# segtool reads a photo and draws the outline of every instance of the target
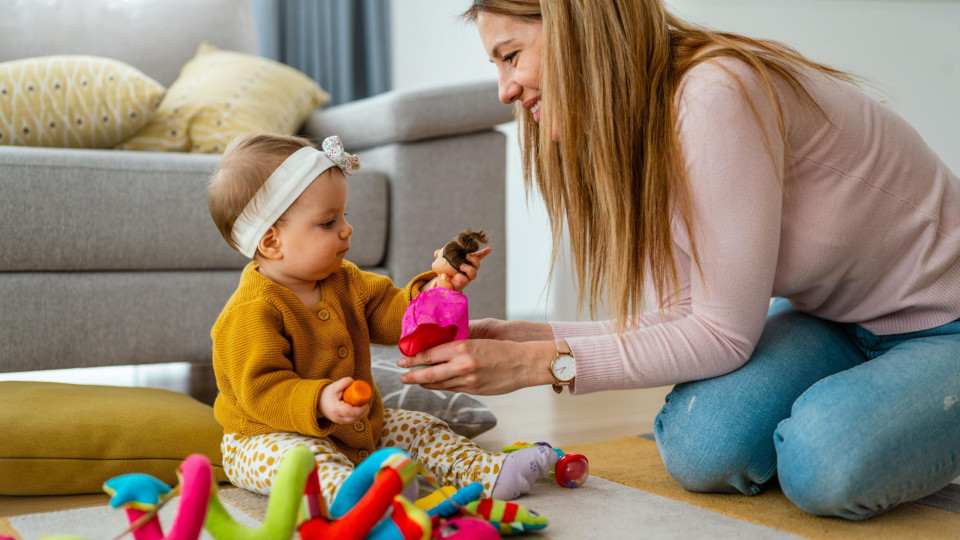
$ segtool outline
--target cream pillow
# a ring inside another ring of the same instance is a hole
[[[110,148],[134,134],[145,125],[164,97],[166,88],[129,65],[112,59],[90,56],[47,56],[0,63],[0,144],[7,145],[82,148]]]
[[[216,153],[222,153],[228,142],[239,134],[254,133],[295,134],[311,112],[329,101],[329,95],[314,81],[295,69],[269,59],[248,54],[220,50],[207,43],[202,43],[194,57],[183,68],[178,78],[171,86],[157,113],[143,130],[117,147],[118,149]]]

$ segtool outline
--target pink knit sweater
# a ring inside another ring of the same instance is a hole
[[[682,301],[671,310],[648,311],[623,334],[616,335],[611,322],[551,323],[557,339],[567,339],[576,359],[576,394],[609,389],[652,387],[712,377],[733,371],[748,360],[760,336],[771,296],[786,297],[796,309],[832,321],[857,323],[876,334],[901,333],[931,328],[960,318],[960,181],[901,117],[849,84],[817,74],[808,76],[804,84],[831,122],[805,107],[782,82],[779,87],[789,148],[785,149],[776,127],[776,118],[758,75],[739,60],[709,60],[691,70],[684,78],[676,96],[678,130],[695,205],[695,233],[702,269],[691,263],[688,233],[681,224],[674,227]],[[758,123],[737,80],[749,94],[762,122]]]

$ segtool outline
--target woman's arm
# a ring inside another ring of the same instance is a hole
[[[514,321],[509,321],[488,318],[470,321],[470,339],[488,339],[519,342],[538,341],[546,341],[555,339],[551,324],[546,322]]]
[[[691,260],[686,229],[675,228],[682,302],[652,325],[617,334],[565,337],[576,360],[576,393],[610,389],[651,387],[716,376],[732,371],[747,361],[762,331],[777,268],[783,198],[782,185],[785,149],[777,128],[775,112],[756,73],[744,64],[731,61],[718,65],[710,61],[694,69],[678,107],[678,131],[690,184],[695,238],[701,265]],[[498,338],[535,339],[518,343],[473,339],[434,348],[397,364],[404,368],[427,363],[435,366],[404,374],[403,382],[481,394],[498,394],[524,387],[554,382],[547,368],[556,351],[543,323],[494,323],[490,333]]]

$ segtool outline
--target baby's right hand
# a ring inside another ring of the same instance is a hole
[[[348,376],[327,385],[321,392],[320,401],[320,411],[323,417],[337,424],[350,424],[361,420],[367,416],[370,410],[369,402],[360,407],[354,406],[342,400],[343,393],[354,380]]]

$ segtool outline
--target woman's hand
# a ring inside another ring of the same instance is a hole
[[[553,341],[542,341],[523,343],[490,339],[468,339],[447,343],[424,351],[411,358],[400,358],[396,365],[406,368],[423,365],[430,366],[412,370],[402,375],[400,380],[405,384],[421,384],[425,389],[454,391],[478,395],[495,395],[508,393],[526,387],[549,383],[553,381],[548,369],[549,363],[556,353]]]
[[[466,255],[470,264],[463,263],[458,271],[451,266],[447,260],[440,255],[442,250],[435,250],[435,260],[431,269],[439,275],[430,281],[424,289],[440,286],[457,291],[462,291],[472,280],[476,279],[480,265],[480,261],[492,251],[491,247],[486,247],[480,250]]]
[[[350,424],[361,420],[368,415],[370,408],[369,402],[360,407],[354,406],[342,400],[343,393],[353,382],[353,378],[345,377],[329,384],[322,389],[320,397],[320,411],[323,417],[336,424]]]

